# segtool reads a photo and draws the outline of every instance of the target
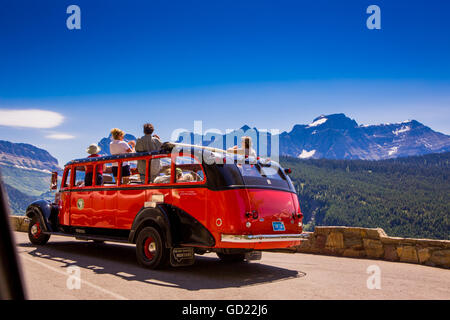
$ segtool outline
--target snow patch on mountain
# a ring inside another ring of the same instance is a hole
[[[299,157],[297,158],[303,159],[307,159],[313,157],[316,151],[317,150],[306,151],[308,150],[303,149],[301,154],[297,156]]]
[[[398,136],[399,134],[410,131],[411,129],[411,127],[409,126],[402,126],[401,128],[396,130],[392,131],[392,133]]]
[[[397,154],[398,148],[399,147],[395,146],[391,148],[390,148],[388,152],[388,155],[391,156],[395,154],[396,152]]]
[[[329,119],[326,118],[321,118],[313,122],[307,126],[308,128],[313,127],[319,126],[320,125],[324,123]]]
[[[17,168],[31,171],[35,171],[45,173],[51,174],[52,172],[49,170],[40,169],[36,168],[32,168],[18,165],[13,165],[13,167]]]

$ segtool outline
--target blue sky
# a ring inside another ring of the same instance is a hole
[[[246,124],[260,128],[290,130],[294,124],[311,122],[318,115],[343,112],[361,124],[373,124],[415,119],[440,132],[450,134],[450,27],[448,23],[450,3],[442,1],[283,1],[222,0],[100,1],[17,1],[0,2],[0,111],[31,110],[53,111],[54,123],[36,128],[3,123],[0,118],[0,139],[33,144],[45,148],[63,164],[74,157],[83,157],[85,148],[108,134],[113,126],[139,136],[143,122],[152,122],[163,139],[168,140],[172,131],[178,128],[193,129],[193,120],[202,120],[204,129],[217,128],[223,131]],[[368,30],[366,26],[366,8],[373,3],[381,7],[381,30]],[[66,7],[76,3],[81,9],[81,30],[68,30],[66,26]],[[41,114],[37,112],[34,124],[39,123]]]

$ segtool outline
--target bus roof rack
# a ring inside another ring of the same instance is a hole
[[[113,160],[133,158],[135,157],[142,156],[165,154],[172,152],[173,148],[180,147],[184,149],[190,148],[198,151],[202,150],[206,150],[212,153],[216,153],[223,154],[226,156],[244,157],[240,155],[233,152],[218,148],[212,147],[180,143],[165,142],[162,146],[162,149],[157,151],[147,152],[130,153],[115,155],[105,155],[100,157],[92,158],[85,158],[75,159],[68,162],[65,164],[68,165],[82,163],[103,161],[108,160]],[[254,157],[258,160],[261,159],[258,157]],[[267,160],[269,159],[261,158]]]

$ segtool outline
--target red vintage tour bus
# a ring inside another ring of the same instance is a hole
[[[281,168],[277,163],[257,158],[224,155],[203,147],[191,146],[187,152],[186,147],[172,146],[158,152],[138,153],[73,160],[65,165],[61,183],[54,202],[39,200],[29,205],[26,214],[30,220],[29,239],[34,244],[45,244],[52,234],[70,236],[84,240],[125,242],[136,244],[136,254],[139,264],[152,269],[161,268],[170,264],[174,266],[194,264],[194,254],[214,252],[224,261],[237,261],[260,259],[262,250],[285,248],[298,245],[303,237],[302,230],[302,215],[295,190],[287,174],[290,170]],[[119,169],[116,178],[112,174],[112,166],[121,166],[128,162],[133,167],[137,161],[145,162],[146,175],[139,175],[136,169],[131,169],[134,174],[124,183]],[[96,180],[85,182],[86,166],[92,166],[95,174],[102,165],[103,177],[101,185],[96,185]],[[57,189],[57,174],[53,173],[52,188]]]

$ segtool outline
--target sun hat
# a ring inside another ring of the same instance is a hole
[[[87,153],[92,154],[96,154],[101,151],[101,148],[96,144],[91,144],[86,150]]]

